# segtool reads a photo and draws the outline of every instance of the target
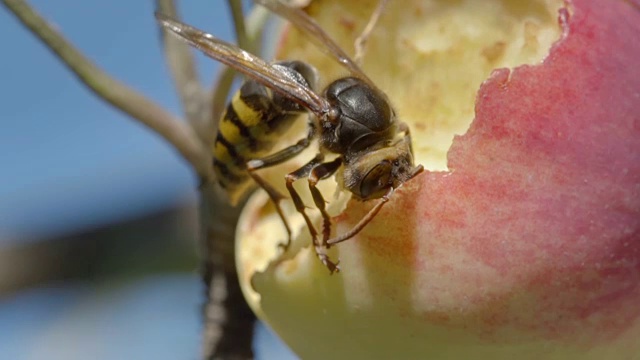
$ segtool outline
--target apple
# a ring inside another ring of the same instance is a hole
[[[283,228],[263,192],[255,193],[242,213],[236,245],[240,278],[246,297],[254,310],[302,359],[640,359],[640,3],[632,0],[531,0],[441,1],[414,0],[390,2],[368,42],[362,68],[388,94],[398,114],[412,129],[416,161],[428,170],[399,189],[378,216],[356,237],[331,248],[328,255],[340,260],[341,272],[331,276],[314,255],[307,230],[294,210],[287,210],[297,232],[292,248],[283,254],[277,246],[284,238]],[[314,1],[306,10],[349,52],[377,1]],[[299,58],[314,64],[327,82],[347,73],[295,31],[287,27],[279,44],[279,58]],[[342,191],[333,199],[335,181],[325,180],[323,189],[334,218],[334,235],[348,231],[375,203],[352,200]],[[273,183],[283,183],[284,169],[274,169],[267,175]],[[308,193],[304,179],[297,184],[300,193]]]

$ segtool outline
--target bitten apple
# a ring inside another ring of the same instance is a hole
[[[413,0],[390,2],[369,41],[362,67],[390,98],[400,118],[412,127],[417,162],[429,170],[402,187],[378,216],[357,237],[332,248],[329,254],[340,261],[342,272],[331,277],[312,252],[308,232],[294,211],[289,212],[299,234],[289,252],[280,255],[277,245],[285,236],[263,193],[254,194],[242,216],[237,239],[238,264],[244,291],[253,309],[303,359],[640,359],[640,4],[633,0],[530,0],[443,1]],[[376,2],[325,0],[312,3],[307,11],[350,53]],[[303,59],[317,66],[326,82],[346,73],[293,29],[286,29],[278,57]],[[350,229],[373,204],[345,200],[343,194],[331,203],[338,234]],[[283,182],[283,169],[269,173],[272,182]],[[330,199],[335,181],[326,180],[324,191]],[[306,193],[306,184],[300,180],[299,190]]]

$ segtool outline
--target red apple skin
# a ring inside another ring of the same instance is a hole
[[[426,172],[403,187],[369,227],[355,239],[337,246],[342,259],[354,251],[363,254],[368,278],[377,280],[370,295],[404,299],[403,292],[411,290],[413,302],[397,301],[397,315],[420,319],[433,325],[470,332],[489,343],[512,343],[531,339],[570,344],[588,352],[590,348],[613,345],[612,353],[637,360],[640,354],[640,4],[630,1],[573,0],[560,18],[564,33],[542,65],[496,70],[478,91],[475,118],[466,135],[456,137],[448,154],[449,172]],[[339,233],[351,227],[371,205],[351,201],[349,211],[339,217]],[[341,266],[344,274],[349,272],[349,260]]]
[[[261,295],[248,297],[259,315],[304,359],[424,358],[429,359],[544,359],[563,360],[640,359],[640,2],[628,0],[571,0],[558,18],[564,33],[541,64],[494,71],[477,92],[475,118],[465,135],[456,137],[448,153],[448,172],[425,172],[399,189],[381,212],[357,237],[333,247],[330,255],[341,260],[341,273],[331,277],[309,249],[295,250],[265,270],[251,273],[252,260],[270,233],[254,225],[262,222],[260,206],[249,207],[241,225],[238,246],[247,256],[237,258],[244,287]],[[348,231],[374,205],[353,200],[336,220],[338,234]],[[420,126],[428,125],[409,121],[414,130],[414,148],[420,149]],[[528,3],[514,3],[519,10]]]

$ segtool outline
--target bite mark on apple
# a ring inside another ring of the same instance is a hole
[[[629,95],[640,91],[640,71],[623,66],[640,57],[640,47],[627,41],[640,35],[640,28],[622,1],[601,10],[597,1],[575,1],[574,13],[566,23],[565,37],[554,45],[543,65],[498,70],[484,83],[478,94],[475,120],[466,134],[455,139],[449,154],[450,176],[439,185],[426,186],[420,201],[431,205],[423,211],[423,239],[452,239],[446,246],[458,249],[494,271],[492,276],[505,282],[502,292],[485,292],[490,286],[477,285],[489,280],[464,273],[468,264],[452,265],[458,279],[469,277],[463,296],[473,299],[467,310],[446,318],[449,325],[484,329],[481,334],[503,340],[509,336],[505,329],[519,329],[549,339],[575,340],[574,333],[589,330],[591,335],[582,339],[587,343],[613,340],[636,323],[640,313],[640,217],[640,134],[637,127],[640,99]],[[539,316],[526,317],[517,310],[532,307]],[[445,226],[453,216],[462,219],[454,229]],[[434,319],[425,312],[426,319],[443,321],[436,310]],[[423,279],[425,288],[434,288],[428,279]],[[527,294],[531,299],[520,299],[520,294]],[[439,265],[447,260],[431,259]]]

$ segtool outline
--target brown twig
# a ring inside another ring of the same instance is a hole
[[[210,142],[212,142],[217,130],[217,121],[222,115],[227,103],[227,98],[237,74],[232,68],[226,67],[222,67],[219,72],[214,83],[215,84],[212,90],[211,97],[211,114],[212,118],[209,125],[209,132],[211,136]]]
[[[80,81],[98,96],[116,108],[136,119],[162,136],[176,148],[180,153],[194,168],[201,178],[207,179],[211,177],[210,154],[191,127],[170,114],[161,107],[146,97],[106,74],[83,55],[23,0],[2,0],[3,4],[46,46],[55,53],[58,57]]]
[[[209,106],[206,97],[204,89],[199,81],[193,53],[187,44],[174,36],[167,36],[166,30],[161,30],[162,38],[162,42],[164,46],[165,57],[174,81],[174,85],[180,97],[184,112],[187,119],[201,135],[201,126],[207,119]],[[156,0],[157,11],[174,18],[178,18],[176,7],[173,0]]]
[[[203,245],[203,278],[206,288],[207,302],[204,307],[204,319],[203,350],[205,359],[253,359],[252,342],[255,317],[244,299],[239,285],[236,268],[234,243],[235,227],[242,207],[232,207],[225,201],[215,195],[215,191],[210,187],[203,190],[204,203],[202,209],[203,219],[208,225],[206,229],[206,240]]]
[[[203,188],[203,222],[207,222],[206,239],[203,245],[204,250],[203,279],[205,283],[208,301],[204,307],[205,322],[204,337],[204,358],[209,359],[253,359],[252,347],[253,331],[256,319],[243,297],[237,277],[234,246],[235,229],[242,205],[234,208],[218,196],[212,187]],[[209,142],[213,140],[219,118],[224,110],[227,98],[235,77],[235,71],[229,68],[222,68],[211,95],[211,119],[208,132],[211,136]],[[228,0],[237,35],[237,40],[241,47],[254,50],[258,49],[258,44],[250,44],[257,41],[262,25],[251,28],[249,35],[246,28],[240,0]],[[256,20],[250,16],[249,19],[254,25]],[[264,19],[259,17],[260,22],[264,25]]]
[[[379,0],[378,4],[371,16],[367,24],[360,35],[356,39],[354,43],[355,50],[354,61],[360,65],[365,52],[365,48],[369,37],[370,36],[387,4],[388,0]]]
[[[228,0],[236,30],[240,27],[245,28],[244,32],[244,36],[237,35],[237,40],[240,45],[240,47],[258,55],[261,51],[262,32],[265,24],[270,14],[265,8],[258,6],[254,6],[245,21],[241,12],[238,12],[238,5],[231,5],[242,2],[237,0]],[[215,134],[216,128],[217,120],[221,115],[227,102],[227,98],[234,80],[237,74],[234,70],[228,67],[223,67],[216,78],[211,95],[211,113],[212,119],[209,128],[211,134]]]
[[[227,1],[232,17],[235,31],[236,35],[236,41],[239,47],[250,52],[252,52],[251,44],[247,36],[247,31],[244,19],[244,14],[242,8],[242,2],[234,0],[229,0]]]
[[[242,297],[236,274],[233,241],[235,227],[241,207],[232,208],[212,190],[211,156],[205,141],[201,140],[194,128],[201,119],[210,119],[210,97],[202,96],[204,92],[197,80],[196,70],[190,50],[179,42],[175,42],[168,37],[164,38],[166,56],[189,121],[184,122],[173,116],[158,105],[124,84],[112,78],[87,59],[23,0],[1,0],[6,7],[69,68],[72,73],[96,95],[158,133],[174,146],[193,167],[207,185],[202,188],[203,207],[202,216],[206,239],[204,243],[204,269],[203,279],[207,287],[207,303],[205,307],[205,358],[210,359],[216,358],[233,359],[248,359],[253,357],[251,345],[255,318]],[[171,0],[157,0],[159,10],[166,14],[175,15],[175,8]],[[228,88],[222,88],[219,92],[228,92]],[[229,0],[238,4],[240,0]]]

